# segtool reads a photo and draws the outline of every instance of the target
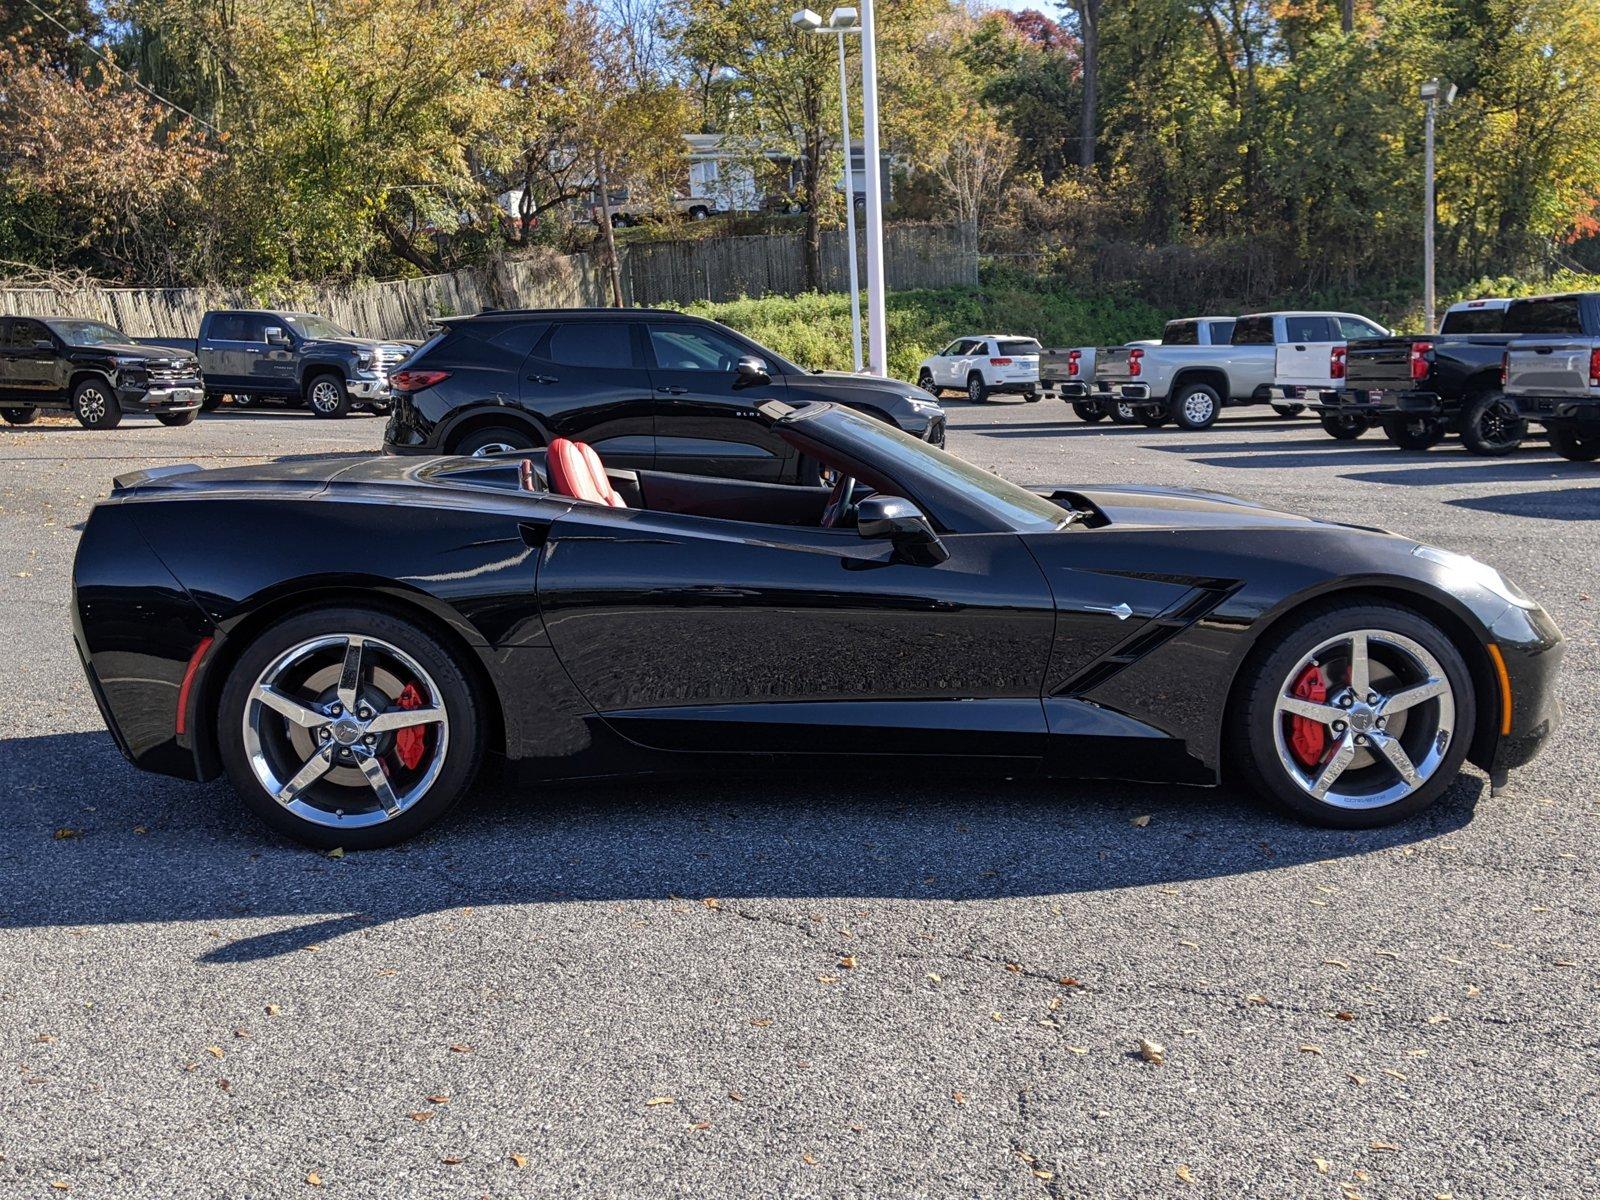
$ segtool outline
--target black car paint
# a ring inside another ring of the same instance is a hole
[[[1498,776],[1535,755],[1560,715],[1552,687],[1561,635],[1541,610],[1520,608],[1414,551],[1415,542],[1390,534],[1312,520],[1205,493],[1124,487],[1039,490],[1078,515],[1057,533],[983,529],[945,495],[910,495],[940,528],[951,557],[937,566],[904,562],[890,544],[814,524],[757,524],[697,513],[605,508],[517,490],[517,460],[312,460],[207,472],[168,468],[127,477],[87,521],[75,568],[75,638],[105,718],[127,756],[143,768],[191,779],[218,773],[212,715],[230,664],[259,629],[293,609],[326,602],[384,604],[428,625],[469,663],[494,713],[496,749],[543,779],[781,762],[888,763],[902,756],[978,770],[1216,783],[1224,769],[1226,699],[1250,651],[1275,622],[1313,600],[1338,594],[1387,597],[1422,610],[1450,633],[1471,665],[1482,714],[1470,758]],[[742,494],[789,518],[821,512],[824,490],[645,473],[613,473],[623,490],[713,512]],[[1503,653],[1514,699],[1506,734],[1488,643]]]
[[[428,343],[406,363],[408,370],[444,370],[450,377],[435,385],[412,391],[397,388],[394,409],[385,433],[384,450],[392,454],[433,455],[450,452],[471,432],[494,428],[518,431],[540,446],[559,436],[588,441],[613,465],[630,469],[655,469],[787,482],[800,478],[800,462],[757,416],[759,405],[775,400],[795,405],[817,400],[840,403],[878,417],[923,440],[943,445],[944,415],[921,390],[896,381],[845,374],[808,372],[724,325],[684,314],[644,309],[495,312],[444,322],[444,334]],[[644,330],[647,325],[707,331],[768,365],[767,379],[747,379],[734,372],[663,369]],[[628,327],[628,360],[579,365],[554,360],[552,344],[559,326],[614,327]]]
[[[157,350],[130,337],[125,342],[83,346],[70,344],[45,318],[14,316],[0,318],[0,407],[70,410],[76,389],[83,380],[97,377],[109,387],[124,410],[161,414],[186,411],[199,407],[202,382],[195,356],[176,350]]]

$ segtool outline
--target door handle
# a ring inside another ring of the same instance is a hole
[[[1553,348],[1547,347],[1540,348],[1535,348],[1535,353],[1542,355],[1549,355],[1553,353]]]
[[[670,386],[663,386],[656,389],[658,393],[677,395],[686,394],[688,389],[684,387]]]
[[[1304,344],[1297,344],[1294,349],[1298,352],[1305,352],[1307,348]]]
[[[529,381],[547,385],[558,383],[559,381],[558,377],[543,375],[532,375],[527,377]]]

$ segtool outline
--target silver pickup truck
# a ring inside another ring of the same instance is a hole
[[[1156,347],[1104,348],[1098,351],[1093,379],[1085,398],[1129,406],[1147,424],[1157,426],[1170,419],[1186,430],[1201,430],[1213,424],[1224,406],[1271,402],[1269,391],[1276,377],[1279,345],[1303,345],[1315,339],[1306,334],[1323,332],[1346,321],[1357,322],[1367,336],[1381,336],[1388,332],[1371,320],[1352,314],[1321,312],[1276,312],[1245,315],[1239,318],[1205,317],[1170,323],[1167,329],[1180,339],[1172,342],[1166,334]],[[1303,410],[1299,403],[1273,403],[1274,410],[1287,417]],[[1232,323],[1226,340],[1216,341],[1214,325]]]
[[[1502,373],[1504,393],[1513,400],[1523,418],[1546,426],[1551,445],[1561,456],[1574,461],[1600,460],[1600,292],[1542,296],[1515,300],[1507,307],[1503,322],[1506,333],[1535,332],[1542,336],[1520,338],[1507,346]]]

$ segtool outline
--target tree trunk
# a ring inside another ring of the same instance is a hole
[[[610,211],[608,175],[603,154],[597,150],[595,154],[595,167],[600,196],[600,221],[605,249],[614,307],[624,308],[619,262],[617,254]]]
[[[804,255],[807,290],[818,291],[822,287],[821,239],[821,183],[824,165],[825,148],[820,131],[814,124],[806,133],[806,150],[803,172],[803,188],[807,212]]]
[[[1078,162],[1081,167],[1093,169],[1096,156],[1097,131],[1099,20],[1103,0],[1072,0],[1078,16],[1081,45],[1082,119],[1079,146]]]
[[[1352,33],[1354,25],[1354,0],[1342,0],[1341,9],[1341,28],[1344,33]]]
[[[400,257],[427,274],[438,273],[439,263],[427,255],[412,242],[407,232],[386,213],[379,212],[376,221],[379,231],[385,236],[394,252]]]

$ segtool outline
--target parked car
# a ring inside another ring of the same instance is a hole
[[[1455,429],[1470,452],[1491,457],[1512,452],[1525,437],[1527,425],[1500,386],[1500,370],[1506,346],[1518,336],[1503,330],[1503,319],[1510,301],[1502,298],[1480,298],[1453,305],[1446,311],[1438,334],[1356,339],[1349,342],[1342,363],[1344,377],[1330,382],[1313,403],[1330,435],[1345,441],[1355,438],[1377,423],[1391,442],[1406,449],[1427,449]]]
[[[1182,341],[1153,347],[1109,348],[1098,351],[1092,398],[1126,402],[1147,424],[1158,425],[1170,419],[1186,430],[1209,428],[1225,406],[1270,402],[1283,417],[1297,415],[1299,400],[1270,395],[1278,365],[1277,347],[1332,341],[1339,335],[1383,335],[1389,331],[1360,315],[1328,312],[1270,312],[1237,317],[1226,344],[1203,343],[1204,329],[1178,331]],[[1227,318],[1199,318],[1199,326]]]
[[[192,423],[202,404],[203,386],[198,363],[192,354],[146,346],[104,322],[76,318],[15,316],[0,318],[0,417],[12,425],[31,424],[42,410],[70,410],[86,429],[114,429],[128,411],[154,414],[163,425],[180,426]]]
[[[922,360],[918,370],[918,386],[936,398],[946,389],[963,389],[972,403],[983,403],[996,393],[1020,394],[1029,403],[1040,400],[1040,344],[1034,339],[1016,335],[986,334],[958,338],[942,350]]]
[[[205,408],[215,409],[226,394],[248,403],[275,399],[296,406],[307,405],[318,418],[344,417],[358,407],[386,413],[390,402],[389,373],[411,354],[413,347],[404,343],[362,338],[319,315],[281,310],[215,310],[203,315],[198,340],[146,339],[149,343],[184,348],[197,355],[205,382]]]
[[[722,211],[713,197],[690,195],[675,195],[663,203],[644,205],[633,202],[626,191],[612,194],[612,203],[607,205],[613,226],[620,228],[638,225],[661,216],[667,209],[691,220],[703,220]],[[598,225],[601,218],[601,206],[593,203],[590,207],[590,219]]]
[[[878,421],[836,405],[763,403],[755,421],[836,476],[831,489],[621,469],[566,439],[506,460],[325,459],[210,470],[170,465],[125,476],[86,519],[73,574],[74,637],[102,715],[122,752],[140,768],[194,781],[227,775],[241,801],[278,832],[317,846],[362,849],[400,841],[435,823],[467,792],[486,754],[539,779],[650,775],[659,771],[848,772],[892,761],[942,770],[1243,785],[1304,820],[1346,829],[1385,825],[1420,813],[1448,791],[1469,759],[1497,785],[1538,753],[1561,722],[1556,683],[1563,637],[1539,605],[1489,566],[1391,533],[1311,519],[1218,495],[1133,486],[1019,487]]]
[[[1560,455],[1572,461],[1594,461],[1600,457],[1600,292],[1540,296],[1512,301],[1505,315],[1506,331],[1537,336],[1520,337],[1507,347],[1503,369],[1504,391],[1514,400],[1522,417],[1546,426],[1551,443]]]
[[[1133,423],[1137,417],[1127,406],[1089,397],[1095,376],[1096,347],[1044,348],[1040,357],[1040,387],[1045,396],[1059,396],[1070,404],[1080,419],[1092,423],[1109,418],[1118,423]],[[1160,345],[1159,339],[1124,343],[1127,347]]]
[[[725,326],[676,312],[637,309],[497,311],[442,321],[440,329],[393,378],[396,407],[385,432],[384,449],[395,454],[480,454],[545,446],[556,437],[583,438],[620,467],[723,475],[747,479],[815,482],[817,462],[802,458],[755,413],[762,402],[832,400],[869,413],[925,441],[944,444],[945,412],[929,395],[903,382],[861,375],[810,372]]]

